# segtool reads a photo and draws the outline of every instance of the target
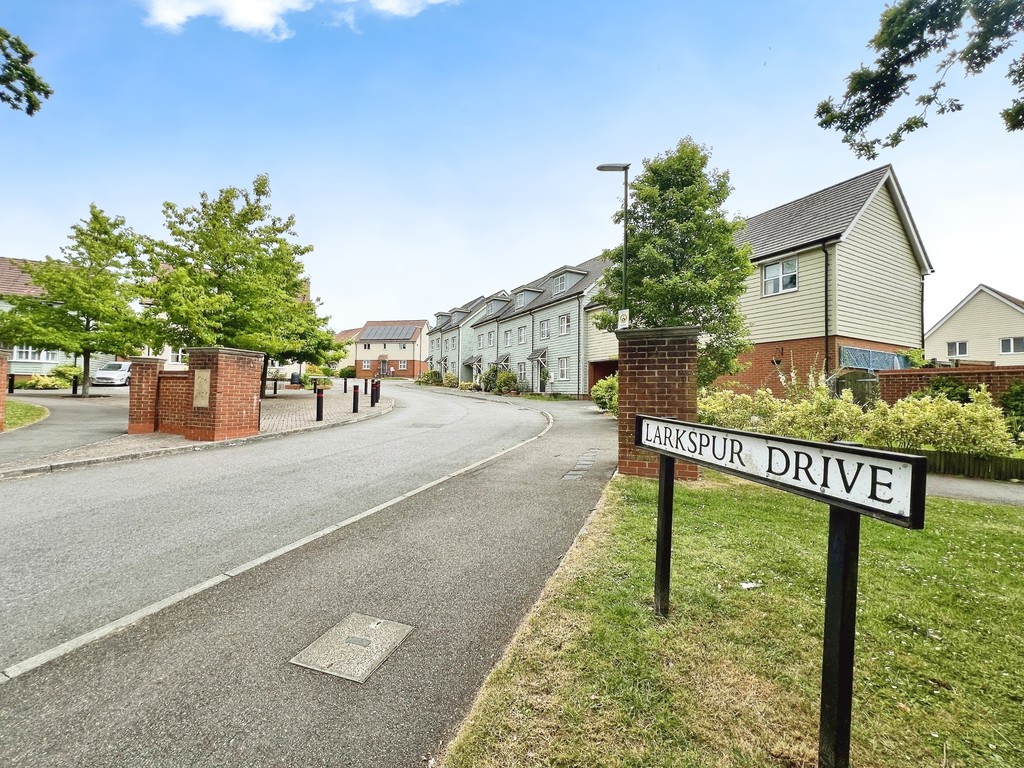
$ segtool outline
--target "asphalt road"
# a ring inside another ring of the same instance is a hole
[[[615,466],[615,423],[585,403],[544,403],[555,423],[541,438],[439,483],[430,483],[544,432],[549,420],[528,400],[486,401],[409,387],[396,392],[397,410],[385,418],[283,440],[4,482],[1,517],[7,536],[0,580],[5,585],[0,610],[2,664],[7,666],[286,544],[396,499],[372,515],[221,583],[121,631],[0,684],[0,764],[23,766],[253,765],[419,766],[449,738],[497,657],[591,511]],[[411,625],[414,631],[366,683],[358,684],[288,664],[289,659],[354,611]]]

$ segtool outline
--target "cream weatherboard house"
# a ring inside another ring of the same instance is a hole
[[[802,376],[812,370],[831,375],[846,369],[886,370],[900,367],[902,350],[923,347],[923,278],[933,270],[893,170],[887,165],[749,218],[738,239],[751,245],[754,269],[740,302],[754,348],[739,359],[749,368],[729,381],[753,388],[764,386],[780,389],[778,372],[796,371]]]
[[[926,357],[941,362],[952,364],[964,362],[985,362],[1000,366],[1024,366],[1024,301],[982,284],[978,286],[927,332],[924,347]]]

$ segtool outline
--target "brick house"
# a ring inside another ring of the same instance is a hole
[[[791,368],[803,377],[812,369],[830,375],[845,369],[887,370],[900,366],[898,351],[924,346],[923,311],[923,278],[933,270],[891,165],[886,165],[749,218],[738,239],[751,245],[754,269],[739,303],[754,347],[739,359],[748,366],[744,372],[719,382],[749,388],[768,387],[779,391],[778,370],[789,373]]]
[[[987,362],[997,366],[1024,366],[1024,301],[982,284],[978,286],[926,333],[924,346],[926,358],[952,364],[971,362]]]
[[[430,326],[425,319],[410,320],[368,321],[360,330],[352,345],[351,363],[355,368],[357,377],[367,378],[373,376],[392,376],[415,379],[425,370],[425,342]]]

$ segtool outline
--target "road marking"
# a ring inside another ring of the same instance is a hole
[[[548,423],[541,432],[530,438],[383,503],[236,567],[90,631],[8,667],[0,672],[0,686],[12,679],[122,630],[177,603],[194,596],[258,566],[266,563],[320,538],[357,522],[454,478],[463,475],[543,437],[553,426],[554,420],[549,412],[537,411],[546,417]]]

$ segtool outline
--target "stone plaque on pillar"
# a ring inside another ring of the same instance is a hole
[[[208,408],[210,401],[211,373],[211,369],[200,369],[194,370],[193,387],[193,407],[200,408]]]

